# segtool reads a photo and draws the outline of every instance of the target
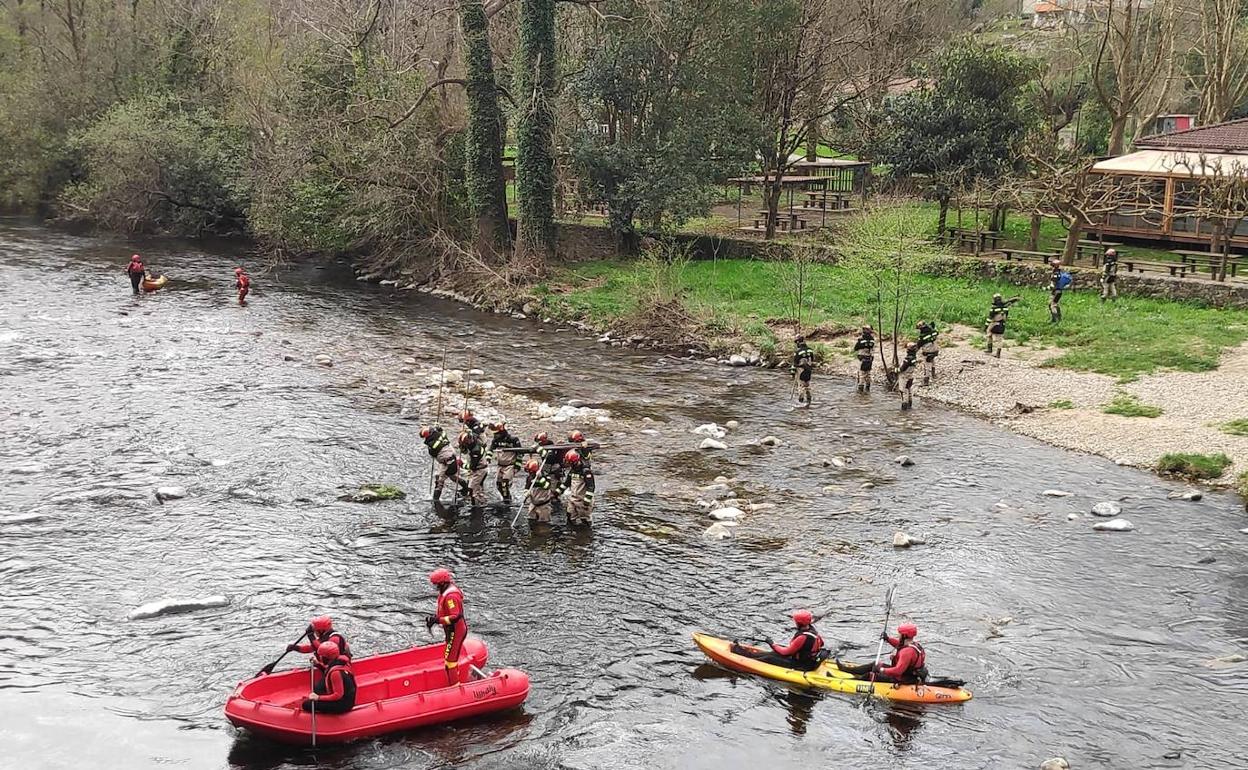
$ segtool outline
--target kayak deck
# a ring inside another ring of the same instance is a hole
[[[912,703],[957,703],[972,699],[972,693],[960,687],[945,687],[926,684],[900,684],[877,682],[856,678],[854,674],[841,670],[834,660],[828,659],[813,671],[803,671],[774,664],[735,652],[731,641],[700,633],[693,633],[694,642],[710,659],[732,670],[810,688],[853,694],[868,695],[892,701]],[[762,653],[767,650],[742,644],[741,649]]]

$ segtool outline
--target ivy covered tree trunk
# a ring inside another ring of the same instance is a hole
[[[555,182],[553,148],[555,69],[555,0],[521,0],[518,62],[516,76],[517,120],[516,124],[517,156],[516,183],[518,215],[518,226],[516,255],[520,264],[540,271],[555,250],[554,205]]]
[[[460,0],[460,18],[465,47],[468,131],[465,144],[467,189],[470,207],[475,217],[476,245],[479,252],[485,255],[497,255],[506,252],[510,242],[505,185],[502,162],[504,125],[498,99],[487,20],[481,0]]]

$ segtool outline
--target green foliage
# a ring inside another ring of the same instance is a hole
[[[478,217],[478,245],[483,248],[502,249],[510,243],[505,184],[502,165],[503,119],[498,100],[498,90],[493,67],[488,22],[481,0],[460,0],[460,17],[464,37],[467,84],[467,112],[468,124],[465,139],[466,194],[470,210]]]
[[[553,255],[555,242],[554,209],[555,174],[553,141],[556,75],[555,48],[555,0],[521,0],[519,42],[515,79],[517,100],[516,135],[517,153],[516,172],[518,234],[517,252],[526,260],[540,266]]]
[[[1239,418],[1222,423],[1218,426],[1219,430],[1230,435],[1241,436],[1248,436],[1248,418]]]
[[[1205,480],[1219,478],[1232,463],[1231,459],[1224,454],[1169,453],[1160,458],[1157,464],[1157,471],[1163,474],[1172,475],[1195,480]]]
[[[1067,410],[1074,409],[1074,403],[1068,399],[1062,399],[1053,401],[1048,404],[1048,409]]]
[[[1245,471],[1238,476],[1236,484],[1236,490],[1245,500],[1245,507],[1248,508],[1248,471]]]
[[[370,492],[379,499],[384,500],[403,499],[406,495],[404,491],[396,486],[385,484],[365,484],[360,489]]]
[[[1102,411],[1107,414],[1113,414],[1128,417],[1139,417],[1154,418],[1161,415],[1163,410],[1159,407],[1142,404],[1133,394],[1119,393],[1114,398]]]

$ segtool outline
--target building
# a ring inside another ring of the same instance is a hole
[[[1137,141],[1135,152],[1097,162],[1092,169],[1098,173],[1132,178],[1139,183],[1134,193],[1137,200],[1107,216],[1098,229],[1106,235],[1206,246],[1213,250],[1214,226],[1196,214],[1198,190],[1209,177],[1243,177],[1248,188],[1248,122],[1248,118],[1146,137]],[[1244,209],[1233,231],[1232,246],[1248,249],[1248,203],[1246,199]]]

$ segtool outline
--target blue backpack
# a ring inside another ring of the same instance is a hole
[[[1069,272],[1064,271],[1060,272],[1055,285],[1057,290],[1063,290],[1070,286],[1073,282],[1073,277]]]

